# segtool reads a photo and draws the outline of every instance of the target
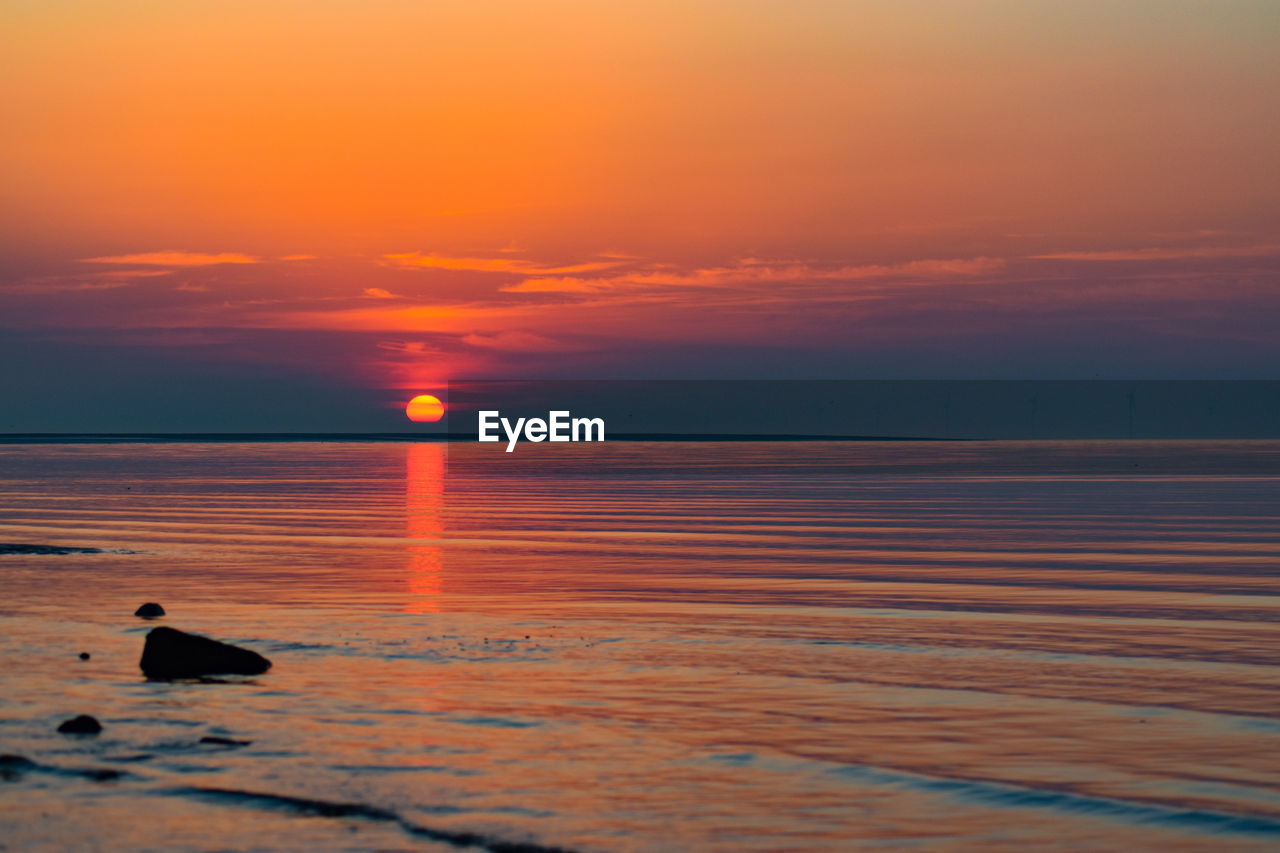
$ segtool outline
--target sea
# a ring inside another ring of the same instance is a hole
[[[1280,831],[1280,441],[897,442],[813,441],[523,443],[514,450],[470,441],[156,441],[0,443],[0,849],[9,851],[402,850],[582,851],[949,850],[1277,850]],[[147,632],[163,624],[256,650],[274,663],[264,675],[148,682],[138,665]],[[58,734],[59,723],[81,713],[101,721],[99,735]],[[161,603],[167,615],[151,621],[133,615],[143,602]]]

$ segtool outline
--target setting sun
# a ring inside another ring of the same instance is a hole
[[[423,394],[415,397],[406,406],[406,415],[412,422],[438,422],[444,416],[444,405],[436,396]]]

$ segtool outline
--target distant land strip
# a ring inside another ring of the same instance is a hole
[[[123,443],[255,443],[278,442],[439,442],[477,442],[475,433],[131,433],[109,434],[35,433],[0,434],[0,444],[100,444]],[[618,433],[606,435],[606,441],[715,442],[845,441],[942,441],[973,440],[918,436],[836,435],[721,433]]]

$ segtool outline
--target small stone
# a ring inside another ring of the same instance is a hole
[[[160,604],[152,602],[142,604],[135,612],[134,615],[146,619],[161,617],[165,615],[165,611]]]
[[[65,721],[58,726],[57,731],[64,734],[96,734],[102,731],[102,725],[94,717],[87,715],[80,715]]]
[[[89,660],[91,656],[89,652],[82,652],[78,654],[80,660]]]
[[[109,781],[121,778],[124,774],[118,770],[106,768],[90,768],[79,772],[86,778],[96,781]]]

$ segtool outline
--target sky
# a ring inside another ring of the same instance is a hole
[[[1257,379],[1280,375],[1280,2],[796,0],[589,2],[291,0],[87,3],[3,0],[0,7],[0,431],[382,430],[404,428],[403,402],[460,378],[827,379]]]

